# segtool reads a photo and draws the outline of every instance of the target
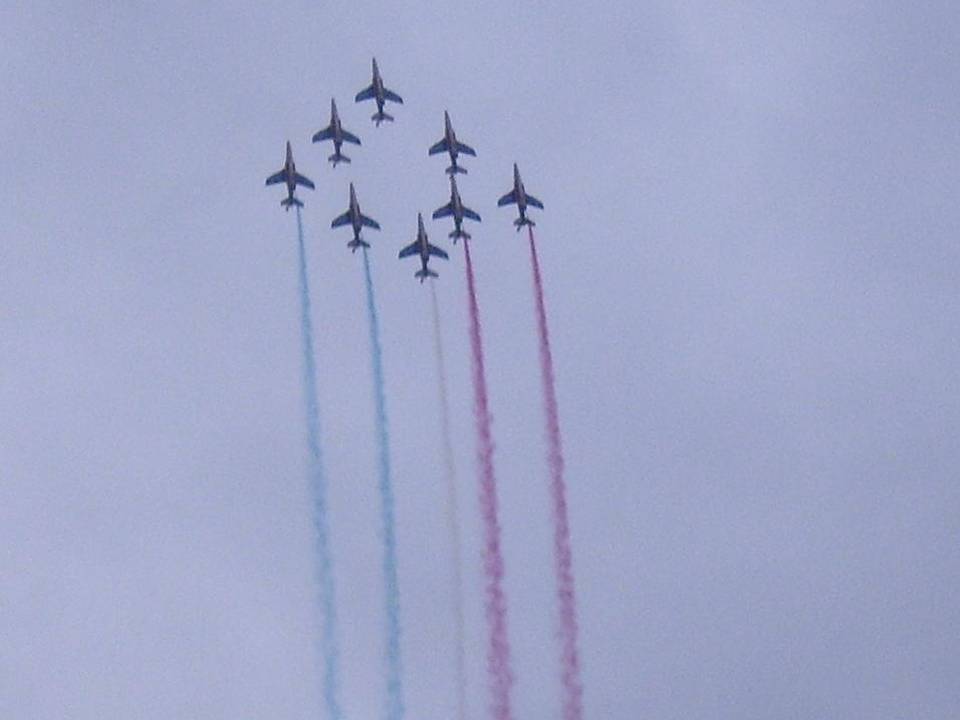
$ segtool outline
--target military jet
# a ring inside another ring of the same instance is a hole
[[[451,195],[450,202],[433,212],[432,218],[437,219],[449,216],[453,217],[455,225],[455,229],[449,233],[448,237],[453,238],[454,242],[461,237],[469,240],[471,236],[460,227],[465,217],[475,221],[480,222],[481,218],[476,212],[464,206],[461,200],[456,183],[455,176],[450,175]]]
[[[287,185],[288,197],[282,200],[281,204],[288,211],[291,205],[299,207],[303,207],[303,203],[298,199],[294,197],[294,192],[296,185],[301,185],[315,190],[315,184],[309,179],[304,176],[297,173],[295,164],[293,158],[290,142],[287,140],[286,149],[286,157],[283,169],[267,178],[265,183],[267,186],[283,182]]]
[[[367,227],[380,230],[380,226],[376,221],[369,217],[362,214],[358,203],[353,183],[350,183],[350,197],[349,206],[346,212],[334,219],[331,224],[332,229],[348,224],[352,225],[354,233],[354,238],[347,245],[354,253],[359,246],[367,248],[371,246],[360,237],[360,231],[362,227]]]
[[[446,169],[447,173],[452,175],[458,173],[466,174],[467,170],[461,167],[457,163],[457,158],[460,153],[471,156],[476,156],[475,150],[469,146],[458,141],[452,126],[448,112],[446,110],[444,114],[445,128],[443,138],[430,148],[428,154],[432,155],[444,152],[448,152],[452,162],[451,166]]]
[[[419,279],[421,283],[428,277],[438,277],[437,273],[429,269],[427,265],[430,256],[436,256],[444,259],[448,259],[448,254],[443,250],[429,243],[427,234],[425,230],[423,221],[422,214],[418,212],[418,231],[416,240],[411,244],[401,250],[398,257],[402,259],[415,254],[419,254],[422,266],[422,269],[415,273],[415,277]]]
[[[370,99],[375,99],[379,111],[370,117],[375,123],[378,128],[382,121],[393,121],[394,117],[384,112],[384,105],[387,100],[401,104],[403,104],[403,99],[391,90],[385,88],[381,77],[375,57],[372,64],[373,70],[373,77],[371,85],[357,94],[355,98],[355,102],[361,102]]]
[[[339,117],[335,100],[331,99],[331,120],[329,125],[313,135],[312,140],[315,143],[330,139],[334,142],[335,153],[327,158],[335,166],[340,162],[350,163],[351,159],[341,153],[341,146],[345,142],[361,145],[360,139],[343,128]]]
[[[526,217],[526,211],[529,205],[543,210],[543,205],[540,200],[531,195],[527,194],[521,179],[516,163],[514,165],[514,186],[512,190],[499,199],[498,204],[500,207],[511,204],[517,204],[519,212],[519,218],[514,221],[518,232],[523,225],[535,226],[534,222]]]

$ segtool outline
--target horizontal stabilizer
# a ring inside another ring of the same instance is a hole
[[[411,244],[403,248],[398,255],[398,258],[401,259],[417,254],[419,251],[419,243],[420,242],[416,241]]]
[[[286,169],[284,169],[268,177],[265,184],[269,186],[270,185],[285,182],[287,177]]]
[[[360,139],[355,135],[345,130],[342,130],[342,136],[344,141],[357,145],[361,145]]]
[[[443,259],[449,259],[447,253],[442,249],[438,247],[428,243],[427,247],[430,255],[442,258]]]
[[[432,219],[438,219],[449,216],[453,214],[453,207],[452,203],[449,203],[434,211],[432,215]]]
[[[471,235],[467,232],[459,228],[456,228],[448,234],[448,237],[453,239],[455,244],[458,238],[463,238],[467,240],[471,240]]]
[[[375,97],[375,89],[373,85],[370,86],[363,90],[358,93],[355,98],[355,102],[361,102]]]
[[[330,161],[336,167],[337,164],[341,162],[346,163],[351,163],[351,159],[341,153],[337,152],[328,157],[328,161]]]
[[[457,148],[458,152],[467,155],[472,156],[476,156],[475,150],[471,147],[461,142],[457,142]]]
[[[435,272],[427,268],[423,268],[415,273],[415,277],[420,279],[421,283],[428,277],[438,278],[438,274]]]
[[[448,151],[449,146],[447,142],[446,137],[432,146],[429,150],[428,154],[431,155],[437,154]]]
[[[350,211],[347,211],[333,220],[331,224],[331,228],[335,228],[346,225],[351,223]]]
[[[467,170],[461,166],[456,164],[447,167],[445,172],[450,175],[458,174],[467,174]]]
[[[502,207],[509,204],[515,204],[517,201],[517,197],[516,190],[512,190],[506,194],[498,200],[498,206]]]
[[[289,197],[281,200],[280,204],[288,210],[290,206],[303,207],[303,203],[298,199],[294,197]]]
[[[391,122],[394,121],[394,117],[388,113],[382,112],[378,112],[371,116],[371,120],[375,122],[378,127],[381,122],[387,121]]]
[[[383,95],[384,93],[384,99],[400,104],[403,104],[403,99],[398,95],[392,91],[384,88]]]
[[[518,232],[525,225],[532,227],[535,227],[535,222],[528,218],[524,216],[518,218],[513,222],[516,227]]]
[[[314,183],[308,178],[296,172],[295,176],[295,180],[296,184],[304,186],[311,189],[315,189]]]
[[[369,217],[362,214],[360,214],[360,219],[361,225],[371,228],[375,229],[380,230],[380,226],[376,221]]]
[[[481,217],[474,211],[464,206],[462,209],[464,217],[473,220],[477,222],[481,222]]]
[[[360,247],[368,248],[371,246],[367,242],[360,238],[355,238],[346,244],[354,252]]]
[[[332,125],[331,125],[315,133],[312,137],[312,142],[319,142],[330,139],[334,138],[334,130]]]
[[[543,205],[540,200],[531,195],[527,194],[526,197],[527,203],[532,206],[543,210]]]

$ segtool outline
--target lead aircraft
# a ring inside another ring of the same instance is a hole
[[[373,98],[376,102],[378,110],[371,118],[375,123],[378,128],[382,121],[391,121],[395,120],[392,116],[384,112],[384,105],[387,100],[397,103],[403,104],[403,100],[399,95],[385,87],[380,75],[376,59],[374,58],[372,63],[373,73],[372,84],[357,94],[355,98],[355,102],[361,102]]]
[[[288,197],[282,200],[281,204],[288,211],[290,206],[303,207],[303,203],[298,199],[294,197],[295,185],[301,185],[315,190],[315,184],[306,177],[297,173],[295,164],[293,159],[291,146],[288,140],[286,146],[286,156],[284,167],[279,171],[266,179],[266,186],[283,182],[287,186]]]

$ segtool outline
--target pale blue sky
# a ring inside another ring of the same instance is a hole
[[[427,292],[395,254],[415,236],[416,218],[447,201],[444,161],[426,156],[448,108],[460,137],[479,151],[459,185],[465,202],[484,216],[474,240],[501,490],[517,720],[559,716],[546,475],[527,246],[495,199],[509,188],[513,161],[547,210],[536,214],[568,464],[587,719],[942,718],[960,715],[960,490],[958,486],[958,160],[960,9],[950,2],[626,3],[290,3],[13,2],[0,10],[0,567],[0,716],[15,718],[316,718],[321,712],[314,646],[312,543],[304,460],[294,221],[263,179],[281,166],[286,139],[318,191],[303,191],[343,651],[343,703],[349,720],[381,717],[381,587],[369,364],[360,261],[328,222],[346,207],[349,180],[384,231],[368,234],[380,302],[396,484],[408,717],[449,717],[454,713],[449,572]],[[485,718],[484,642],[462,255],[458,247],[439,270],[463,508],[471,720]],[[351,97],[366,85],[375,53],[388,86],[405,96],[394,124],[376,129]],[[334,171],[309,136],[327,123],[331,96],[364,145]],[[446,244],[447,223],[430,223],[431,239]]]

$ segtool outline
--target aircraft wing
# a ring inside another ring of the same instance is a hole
[[[270,176],[266,180],[266,185],[270,185],[285,182],[287,176],[286,169],[284,169]]]
[[[331,224],[331,228],[334,228],[349,224],[351,223],[351,219],[349,210],[333,220]]]
[[[445,251],[438,247],[428,243],[428,250],[430,255],[436,256],[444,259],[448,259],[448,255]]]
[[[432,219],[437,219],[449,216],[453,214],[453,208],[452,203],[449,203],[434,211],[432,215]]]
[[[372,84],[370,86],[363,90],[358,93],[355,98],[355,102],[361,102],[375,97],[375,90]]]
[[[314,183],[308,178],[296,172],[295,177],[295,183],[312,189],[316,189]]]
[[[360,219],[361,225],[375,229],[380,230],[380,225],[376,221],[369,217],[362,214],[360,214]]]
[[[418,254],[419,250],[419,241],[414,241],[413,243],[403,248],[399,253],[398,257],[402,259],[408,257],[412,255]]]
[[[475,150],[471,147],[463,143],[457,141],[457,148],[458,152],[471,156],[476,156]]]
[[[527,194],[526,197],[527,203],[532,206],[543,210],[543,205],[540,200],[531,195]]]
[[[334,130],[332,125],[331,125],[315,133],[312,138],[312,142],[319,142],[330,139],[334,138]]]
[[[498,201],[498,206],[500,207],[511,204],[515,204],[517,201],[517,196],[515,188],[509,192],[502,197]]]
[[[353,134],[345,130],[341,130],[342,134],[343,140],[357,145],[361,145],[361,142],[359,138]]]
[[[445,137],[432,146],[429,150],[428,154],[432,155],[448,151],[449,146]]]
[[[392,91],[384,88],[384,99],[401,104],[403,104],[403,99],[398,95]]]
[[[475,221],[480,222],[481,220],[480,216],[474,211],[466,207],[462,207],[464,217],[471,219]]]

